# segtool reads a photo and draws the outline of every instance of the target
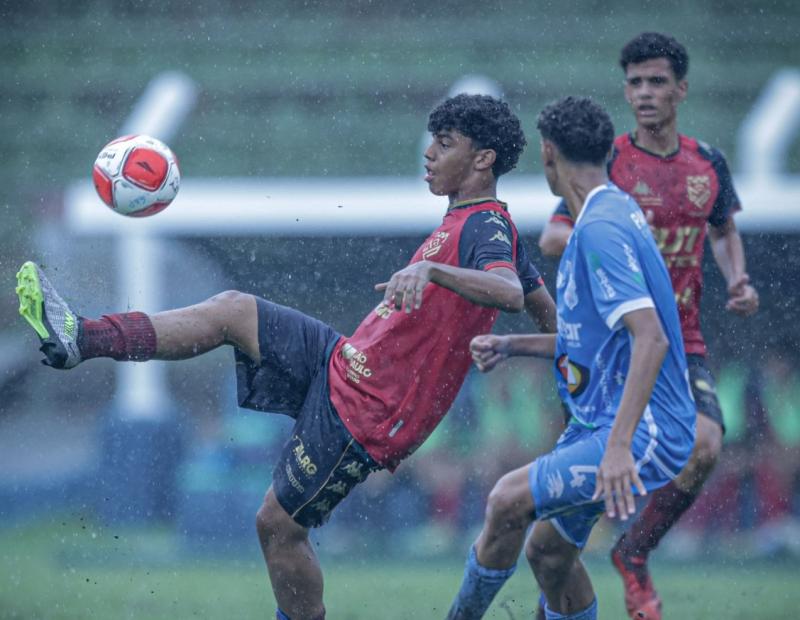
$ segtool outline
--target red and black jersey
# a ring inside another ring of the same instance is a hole
[[[424,287],[422,307],[408,314],[381,303],[365,319],[351,337],[341,339],[332,353],[329,365],[330,398],[343,422],[354,437],[379,464],[391,469],[423,443],[447,412],[462,384],[471,363],[469,344],[474,336],[490,331],[498,315],[498,310],[476,305],[452,291],[432,283]],[[530,262],[504,204],[491,199],[458,203],[448,210],[441,225],[431,234],[413,256],[411,263],[426,260],[483,271],[505,266],[517,272],[526,294],[542,285],[541,277]]]
[[[633,197],[645,212],[652,211],[654,235],[669,270],[679,312],[686,353],[704,355],[706,348],[699,324],[699,308],[702,290],[702,262],[707,224],[717,227],[724,225],[730,216],[741,208],[725,158],[719,151],[695,139],[679,135],[679,147],[675,152],[664,157],[652,153],[637,146],[631,133],[616,137],[608,168],[610,180]],[[573,223],[563,200],[550,220]]]

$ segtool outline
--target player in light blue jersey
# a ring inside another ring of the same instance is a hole
[[[592,620],[597,617],[597,604],[590,580],[579,557],[592,528],[602,513],[625,520],[635,512],[634,496],[659,488],[677,475],[688,459],[694,442],[695,406],[691,397],[679,319],[669,275],[640,208],[630,197],[608,181],[605,164],[615,134],[606,111],[589,99],[568,97],[545,107],[538,119],[546,178],[553,193],[564,198],[576,224],[560,263],[557,284],[558,335],[479,336],[471,343],[474,361],[485,372],[510,355],[553,357],[559,393],[571,415],[569,425],[551,452],[501,478],[489,496],[484,527],[469,554],[462,585],[448,616],[449,620],[481,619],[496,593],[513,572],[523,545],[544,599],[546,619]],[[535,525],[525,544],[526,531],[534,520]]]

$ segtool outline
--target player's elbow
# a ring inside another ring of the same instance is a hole
[[[571,228],[562,224],[558,224],[550,223],[542,232],[538,241],[538,245],[543,255],[554,257],[558,257],[563,253],[569,237],[571,233]]]
[[[520,313],[524,308],[524,297],[521,289],[510,292],[502,308],[505,312],[512,313]]]
[[[560,240],[551,235],[543,234],[539,239],[538,243],[541,253],[545,256],[555,257],[560,255],[563,251],[563,245]]]
[[[657,354],[659,358],[663,358],[666,354],[670,346],[669,340],[659,325],[659,329],[654,331],[650,336],[649,348]]]

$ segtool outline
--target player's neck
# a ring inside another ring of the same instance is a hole
[[[480,181],[473,183],[466,183],[460,187],[457,191],[448,195],[449,201],[449,206],[468,201],[479,199],[485,199],[489,198],[496,199],[497,188],[496,187],[496,181]]]
[[[584,205],[586,199],[590,192],[599,186],[606,184],[609,180],[604,167],[588,166],[579,166],[573,168],[572,173],[567,176],[564,184],[559,195],[565,199],[573,221],[576,221]]]
[[[659,156],[664,157],[673,154],[678,150],[679,144],[679,137],[675,121],[667,124],[655,127],[646,127],[638,126],[634,133],[633,139],[636,146],[644,150]]]

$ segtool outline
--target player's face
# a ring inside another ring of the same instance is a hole
[[[464,184],[465,180],[472,174],[478,151],[473,147],[471,139],[455,130],[446,130],[435,134],[430,145],[425,152],[425,167],[426,171],[425,180],[428,184],[431,192],[435,195],[457,195]]]
[[[677,81],[667,58],[657,58],[634,64],[629,64],[626,71],[625,88],[625,97],[633,110],[638,126],[653,130],[675,122],[677,115],[677,106],[686,97],[687,84],[685,80]]]

